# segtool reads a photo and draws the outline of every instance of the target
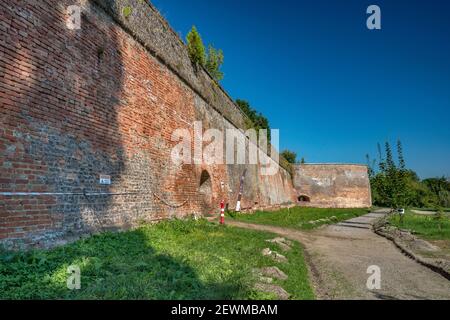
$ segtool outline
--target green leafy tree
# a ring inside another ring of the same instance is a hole
[[[402,179],[402,175],[401,171],[397,166],[393,158],[393,154],[389,142],[386,142],[385,146],[386,158],[386,184],[388,199],[387,197],[388,202],[392,208],[400,207],[405,205],[405,200],[404,179]]]
[[[396,170],[396,166],[394,161],[393,158],[392,151],[389,142],[387,142],[385,143],[386,161],[386,166],[387,172],[391,172],[391,173]]]
[[[250,103],[248,101],[237,99],[236,103],[238,106],[244,113],[248,118],[246,121],[246,125],[247,129],[255,129],[259,137],[259,130],[266,129],[268,137],[268,141],[270,141],[271,137],[270,125],[268,119],[251,107]]]
[[[366,158],[368,169],[369,178],[372,179],[375,175],[375,170],[374,168],[375,164],[375,160],[371,161],[370,155],[368,154],[367,153]]]
[[[366,156],[369,166],[369,171],[374,204],[393,208],[402,207],[416,207],[437,208],[450,206],[450,183],[448,179],[444,178],[434,178],[421,181],[417,174],[413,171],[407,168],[403,153],[403,146],[399,140],[397,143],[398,165],[394,162],[392,152],[389,143],[385,143],[385,148],[384,155],[378,143],[379,162],[377,171],[375,164],[370,162],[370,157]]]
[[[378,145],[379,163],[378,167],[380,172],[372,178],[372,182],[373,198],[375,203],[380,205],[389,207],[393,207],[393,176],[392,172],[395,167],[392,156],[392,152],[389,143],[385,143],[385,150],[384,155],[381,149],[381,145],[379,143]]]
[[[280,155],[286,159],[290,164],[295,164],[297,160],[297,154],[294,152],[289,150],[285,150],[281,152]]]
[[[406,169],[406,165],[405,160],[403,154],[403,149],[402,144],[400,140],[398,140],[397,143],[397,149],[399,162],[399,166],[400,170],[405,171]]]
[[[187,36],[187,47],[189,56],[193,64],[197,66],[199,65],[204,66],[206,62],[205,47],[203,43],[202,39],[195,26],[193,26]]]
[[[400,171],[397,167],[394,160],[392,150],[389,143],[385,142],[385,151],[383,155],[380,144],[378,144],[379,161],[378,172],[377,174],[374,168],[375,166],[370,163],[370,157],[366,155],[369,167],[369,174],[371,181],[374,202],[379,205],[386,206],[393,208],[404,205],[406,201],[405,199],[406,193],[404,181],[401,177]]]
[[[212,77],[218,82],[222,80],[224,76],[223,72],[220,70],[222,65],[224,61],[224,55],[222,50],[217,50],[211,45],[210,44],[208,51],[208,55],[205,67]]]
[[[412,191],[411,187],[411,183],[407,182],[413,178],[408,174],[408,170],[406,170],[406,163],[403,154],[402,142],[399,139],[397,143],[398,167],[394,167],[394,168],[391,174],[393,175],[392,182],[394,186],[394,194],[393,196],[394,200],[394,204],[399,207],[404,207],[408,205],[412,197],[411,193]]]
[[[430,205],[434,207],[450,207],[450,182],[444,177],[440,178],[432,178],[424,180],[423,182],[430,192]]]

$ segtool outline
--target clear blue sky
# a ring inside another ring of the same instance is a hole
[[[233,98],[246,99],[258,110],[268,117],[272,127],[280,129],[281,148],[289,148],[309,162],[365,163],[366,153],[376,156],[377,142],[383,143],[388,139],[393,145],[398,138],[402,139],[407,165],[423,177],[450,175],[450,0],[414,1],[410,0],[380,1],[349,0],[343,1],[297,0],[262,1],[258,0],[152,0],[154,4],[183,39],[193,24],[197,25],[204,41],[224,50],[225,56],[223,86]],[[366,8],[372,4],[380,5],[382,12],[382,31],[369,31],[366,27]]]

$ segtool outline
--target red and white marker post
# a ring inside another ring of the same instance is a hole
[[[244,181],[247,170],[248,169],[245,169],[241,177],[240,182],[239,193],[237,202],[236,207],[236,212],[240,212],[241,210],[241,202],[243,193]]]
[[[223,225],[225,224],[225,204],[223,200],[222,201],[220,206],[221,206],[220,220],[220,224]]]

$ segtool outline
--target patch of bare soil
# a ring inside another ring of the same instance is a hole
[[[412,234],[408,231],[399,229],[393,226],[386,225],[377,229],[377,232],[393,241],[399,247],[417,260],[426,265],[428,265],[440,272],[448,279],[450,279],[450,241],[446,240],[431,241],[427,241],[417,236]]]
[[[411,211],[415,214],[430,216],[436,215],[435,214],[438,212],[433,211],[417,210],[413,210]]]
[[[305,247],[305,252],[317,298],[322,299],[450,299],[450,281],[437,273],[407,257],[390,241],[374,233],[371,226],[386,213],[379,211],[370,214],[333,225],[310,232],[303,232],[292,229],[260,225],[255,225],[229,220],[229,224],[240,227],[271,232],[301,243]],[[379,266],[381,273],[381,290],[371,290],[367,288],[367,283],[370,276],[367,269],[372,266]]]

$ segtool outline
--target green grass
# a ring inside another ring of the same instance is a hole
[[[289,275],[289,279],[278,283],[292,295],[294,299],[314,299],[301,247],[296,243],[292,251],[286,254],[289,262],[285,264],[278,264],[261,255],[262,249],[269,247],[273,250],[280,250],[264,240],[275,238],[272,234],[235,228],[218,226],[204,221],[166,221],[152,226],[143,226],[136,230],[122,233],[107,233],[48,251],[34,251],[18,253],[0,251],[0,299],[165,299],[271,299],[276,297],[252,290],[255,280],[251,271],[254,267],[277,266]],[[81,269],[81,290],[73,291],[67,289],[67,268],[72,265],[78,265]]]
[[[403,219],[403,223],[401,223],[399,215],[394,215],[388,220],[391,224],[399,228],[411,231],[420,236],[426,239],[433,240],[450,240],[450,217],[448,214],[444,215],[439,221],[435,216],[427,216],[414,214],[408,210]]]
[[[330,224],[360,216],[366,214],[371,211],[368,209],[331,209],[313,208],[295,207],[290,209],[285,209],[275,212],[269,212],[259,211],[253,214],[242,214],[230,213],[230,218],[245,222],[257,224],[277,226],[303,230],[308,230],[313,229],[325,224]],[[325,218],[326,221],[317,221]],[[311,223],[313,221],[316,223]]]
[[[412,210],[423,211],[428,211],[435,212],[437,211],[436,208],[412,208]],[[442,211],[448,213],[450,213],[450,208],[442,208]]]

